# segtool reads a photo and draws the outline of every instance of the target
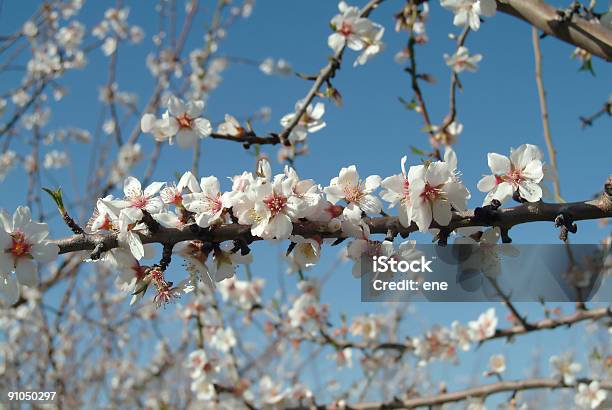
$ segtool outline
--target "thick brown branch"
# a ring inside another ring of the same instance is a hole
[[[383,402],[363,403],[345,406],[349,410],[373,410],[410,409],[422,407],[430,407],[439,405],[467,400],[471,398],[485,398],[491,395],[504,392],[512,392],[539,389],[553,389],[576,388],[572,385],[567,385],[561,380],[549,378],[535,378],[531,379],[508,381],[502,381],[458,391],[454,392],[444,393],[428,397],[422,397],[405,400],[396,399],[390,402]],[[337,405],[333,404],[331,405],[305,406],[289,408],[292,410],[304,410],[308,409],[327,410],[338,409]],[[612,390],[612,383],[604,381],[600,381],[600,387],[607,390]],[[577,383],[590,383],[592,379],[578,379]]]
[[[497,9],[504,13],[512,15],[523,20],[547,34],[586,50],[590,53],[608,61],[612,61],[612,30],[607,29],[596,21],[588,21],[576,15],[564,22],[560,18],[556,8],[542,1],[524,0],[497,0]]]
[[[445,227],[449,232],[462,227],[477,226],[498,226],[506,230],[516,225],[532,222],[544,221],[553,222],[561,213],[571,215],[574,221],[605,218],[612,217],[612,199],[605,193],[598,199],[589,201],[560,204],[536,203],[528,203],[495,211],[494,216],[485,218],[475,216],[475,210],[455,212],[449,225]],[[194,225],[177,228],[161,228],[154,233],[142,233],[141,238],[143,243],[173,244],[184,241],[197,239],[209,242],[219,242],[244,238],[250,241],[260,239],[250,236],[250,226],[232,223],[215,226],[207,229],[200,229]],[[119,246],[117,239],[115,234],[89,234],[74,236],[54,241],[53,242],[59,245],[61,254],[86,250],[108,251]],[[386,216],[366,219],[372,234],[386,234],[390,231],[406,236],[419,229],[414,223],[408,228],[401,226],[397,217]],[[293,233],[306,237],[341,238],[346,236],[340,231],[331,231],[327,224],[307,221],[293,223]],[[430,228],[442,228],[434,222]]]

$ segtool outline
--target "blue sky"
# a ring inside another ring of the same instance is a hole
[[[362,67],[351,67],[356,54],[349,50],[333,84],[345,97],[342,109],[326,103],[326,128],[309,137],[310,156],[299,158],[296,165],[301,178],[313,178],[325,186],[342,166],[356,164],[361,175],[390,175],[400,172],[400,158],[407,153],[411,164],[420,162],[408,147],[428,148],[421,117],[403,107],[397,97],[412,98],[409,77],[392,58],[406,43],[407,35],[393,31],[393,14],[401,7],[401,1],[387,0],[370,18],[384,25],[386,50]],[[476,190],[476,181],[488,171],[486,157],[487,152],[508,153],[510,148],[529,142],[545,149],[534,77],[534,67],[530,26],[500,13],[486,21],[478,32],[470,34],[466,44],[472,53],[484,54],[479,71],[460,76],[465,90],[458,95],[458,118],[465,126],[456,149],[464,181],[473,194],[469,206],[479,206],[484,195]],[[585,200],[600,190],[610,172],[611,132],[609,119],[603,118],[588,130],[582,130],[577,116],[596,112],[611,93],[612,73],[603,61],[594,59],[596,76],[578,71],[579,63],[569,58],[574,48],[553,38],[542,39],[544,81],[547,92],[553,141],[557,149],[562,196],[568,201]],[[313,75],[323,66],[331,52],[327,45],[328,22],[337,12],[335,1],[260,1],[256,3],[252,17],[231,27],[218,54],[260,60],[269,57],[287,59],[297,71]],[[293,110],[294,102],[305,95],[311,83],[300,79],[264,76],[255,66],[232,65],[224,74],[223,84],[211,95],[205,114],[215,123],[227,112],[242,118],[267,105],[273,111],[269,124],[255,123],[256,132],[280,131],[279,118]],[[72,125],[94,131],[99,116],[98,87],[107,82],[107,59],[98,50],[90,54],[86,70],[69,73],[60,83],[68,88],[68,96],[54,107],[48,130]],[[452,25],[452,14],[433,2],[427,29],[430,43],[417,49],[418,69],[436,77],[437,83],[421,85],[433,122],[440,123],[448,110],[448,89],[450,74],[441,54],[453,52],[454,42],[447,36],[460,30]],[[567,339],[555,337],[556,331],[525,337],[509,348],[495,341],[482,347],[479,354],[461,356],[467,361],[457,367],[433,366],[436,373],[463,378],[479,366],[484,367],[489,353],[503,349],[511,359],[510,376],[521,377],[522,368],[532,364],[531,350],[540,349],[548,355],[579,345],[585,336],[582,331],[569,330]],[[118,88],[138,94],[141,109],[152,91],[153,80],[145,65],[145,57],[151,48],[151,38],[157,24],[152,2],[126,1],[131,10],[129,21],[144,28],[146,41],[138,46],[125,45],[119,49]],[[202,175],[230,176],[252,168],[254,159],[238,144],[208,139],[203,143]],[[359,282],[352,277],[347,263],[333,274],[322,297],[338,309],[351,313],[387,309],[384,305],[359,303]],[[424,303],[413,306],[419,318],[406,333],[417,334],[434,322],[449,325],[452,320],[470,321],[486,308],[486,304],[443,304]],[[191,168],[191,152],[176,147],[165,147],[153,179],[171,180],[175,174]],[[276,285],[277,255],[285,250],[274,245],[257,245],[254,274],[268,278],[267,292],[272,293]],[[512,229],[511,235],[516,243],[557,243],[557,232],[550,223],[539,223]],[[4,2],[0,14],[2,34],[15,31],[36,6],[36,2]],[[14,170],[0,186],[4,194],[0,206],[12,210],[25,199],[24,171]],[[200,46],[213,2],[204,2],[185,50]],[[607,233],[594,222],[580,222],[578,234],[571,238],[576,243],[595,243]],[[87,2],[80,18],[90,29],[115,2]],[[72,167],[81,186],[90,153],[77,145],[70,147]],[[44,186],[61,180],[69,196],[72,182],[69,169],[42,176]],[[319,268],[312,271],[311,276],[322,275],[333,262],[337,250],[328,248]],[[3,73],[0,77],[1,90],[15,87],[21,73]],[[63,236],[69,232],[55,221],[51,221],[53,236]],[[140,142],[148,153],[153,145],[149,135],[141,135]],[[536,304],[520,304],[524,310],[535,313],[541,311]],[[132,172],[137,177],[143,174],[147,160]],[[23,153],[23,139],[12,146]],[[276,148],[263,148],[275,159]],[[497,312],[502,319],[506,313],[500,304]],[[134,125],[123,128],[125,135]],[[281,171],[281,166],[274,163],[275,171]],[[285,280],[292,286],[294,277]]]

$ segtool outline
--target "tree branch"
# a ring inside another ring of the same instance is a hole
[[[472,398],[485,398],[496,393],[520,391],[538,389],[554,389],[575,388],[575,385],[567,385],[561,380],[549,378],[535,378],[531,379],[508,381],[502,381],[458,391],[454,392],[444,393],[428,397],[421,397],[405,400],[393,399],[395,400],[385,403],[381,402],[363,403],[345,406],[346,410],[376,410],[409,409],[421,407],[430,407],[455,402],[463,401]],[[308,406],[293,407],[286,410],[309,410],[313,409],[322,410],[334,410],[339,407],[335,404],[328,405]],[[608,390],[612,390],[612,383],[604,381],[600,381],[601,388]],[[577,383],[590,383],[592,379],[578,379]]]
[[[597,22],[587,20],[575,15],[565,21],[561,19],[557,9],[543,1],[523,0],[497,0],[497,7],[499,11],[516,17],[528,23],[547,34],[556,37],[561,40],[581,48],[607,61],[612,61],[612,32]]]
[[[484,216],[479,212],[482,208],[460,212],[454,212],[450,224],[446,226],[440,226],[434,222],[430,228],[444,228],[450,232],[458,228],[474,226],[497,226],[506,231],[516,225],[532,222],[543,221],[553,222],[561,214],[571,215],[574,221],[607,218],[612,217],[612,197],[604,192],[600,198],[590,201],[559,204],[539,203],[527,203],[510,208],[498,209]],[[196,224],[177,228],[168,228],[160,227],[155,233],[140,233],[143,244],[151,243],[174,244],[179,242],[198,239],[210,242],[220,242],[243,238],[249,242],[260,239],[251,235],[250,226],[232,223],[201,229]],[[79,251],[96,249],[106,251],[119,247],[116,234],[94,234],[78,235],[53,241],[60,247],[60,254]],[[414,222],[408,229],[402,226],[397,217],[386,216],[364,219],[370,228],[371,233],[384,235],[391,230],[405,237],[419,229]],[[347,237],[341,230],[331,231],[327,224],[307,221],[293,223],[293,234],[306,237],[339,238]]]

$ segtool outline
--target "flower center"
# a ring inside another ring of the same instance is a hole
[[[11,253],[15,258],[17,258],[29,255],[32,247],[30,243],[27,242],[24,233],[17,231],[11,234],[12,242],[11,247],[7,251]]]
[[[507,177],[512,183],[517,184],[523,179],[521,171],[516,169],[512,169],[507,175]]]
[[[436,187],[426,184],[421,196],[423,200],[432,202],[438,199],[442,196],[442,192],[440,188],[436,186]]]
[[[358,186],[346,186],[343,191],[344,191],[345,197],[347,202],[358,202],[363,195],[361,191]]]
[[[304,112],[300,118],[299,123],[299,124],[303,125],[307,125],[314,121],[314,120],[306,111],[305,114]]]
[[[272,216],[275,216],[283,211],[287,203],[287,198],[282,195],[274,194],[264,199],[264,204],[268,207],[272,214]]]
[[[339,31],[340,33],[341,34],[346,37],[350,36],[352,34],[353,30],[352,24],[349,23],[345,21],[344,23],[343,21]]]
[[[147,197],[143,195],[138,196],[131,199],[131,207],[141,209],[145,208],[148,203],[148,199]]]
[[[178,117],[176,117],[177,122],[178,121],[180,129],[181,128],[187,128],[191,129],[192,128],[191,121],[192,123],[192,119],[186,114],[188,113],[185,113]]]

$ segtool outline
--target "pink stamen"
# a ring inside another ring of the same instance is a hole
[[[274,194],[264,199],[264,202],[271,212],[273,217],[275,216],[283,211],[287,203],[287,198],[281,195]]]

